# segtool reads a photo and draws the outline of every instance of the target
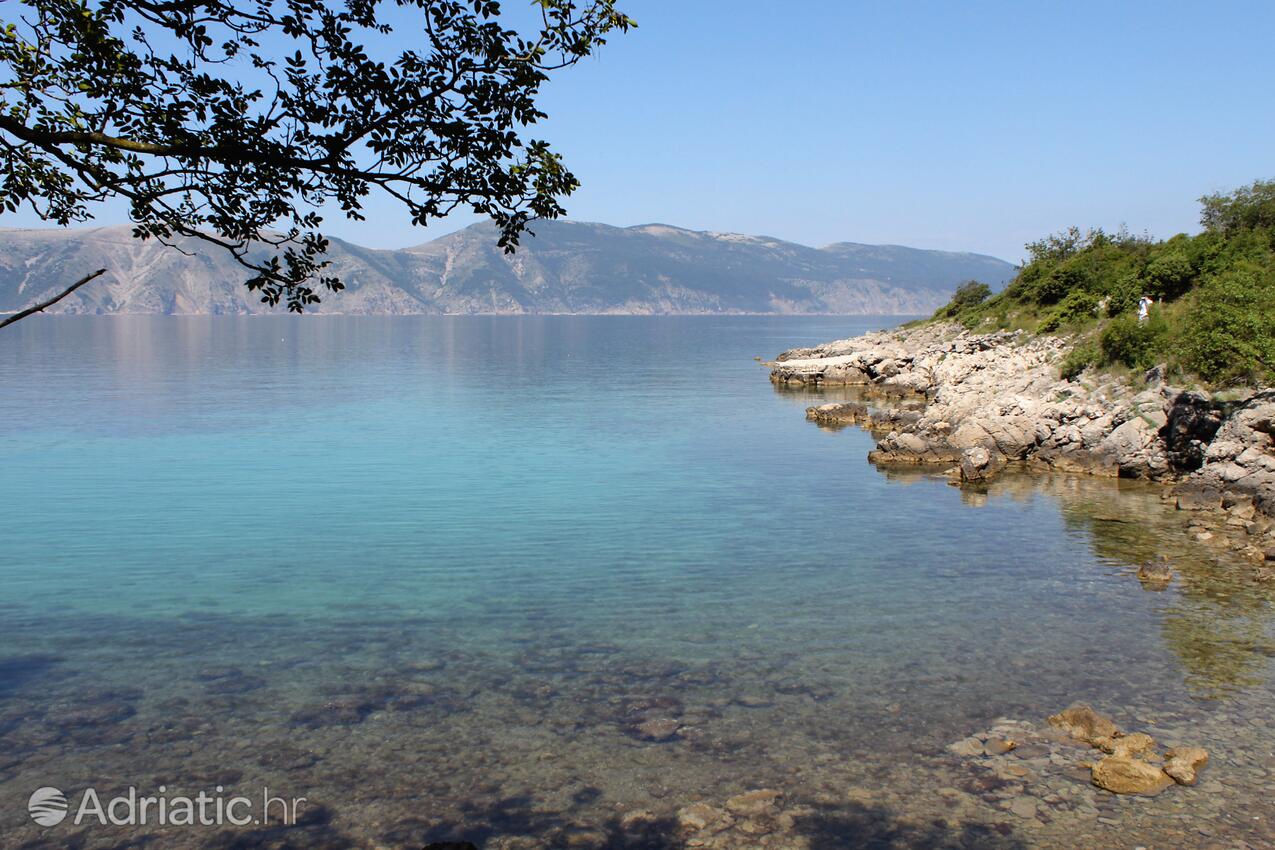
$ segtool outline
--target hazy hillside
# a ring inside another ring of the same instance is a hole
[[[508,255],[496,247],[494,227],[481,223],[417,247],[396,251],[371,250],[333,239],[330,258],[348,290],[325,297],[317,312],[363,314],[455,313],[926,313],[945,303],[958,283],[973,277],[996,286],[1014,276],[1014,266],[985,255],[842,243],[818,249],[764,237],[690,231],[660,224],[621,228],[598,224],[557,221],[537,223],[516,254]],[[72,282],[87,271],[105,266],[110,273],[59,304],[56,312],[209,314],[269,312],[242,284],[247,274],[224,254],[196,242],[187,246],[197,256],[187,256],[154,243],[134,241],[127,226],[84,230],[0,230],[0,311],[14,311]]]

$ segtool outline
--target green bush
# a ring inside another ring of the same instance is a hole
[[[952,318],[969,309],[985,302],[992,294],[991,288],[987,285],[976,280],[969,280],[958,287],[949,303],[938,309],[935,314],[935,318]]]
[[[1038,329],[1043,332],[1053,332],[1066,325],[1086,322],[1093,319],[1097,314],[1100,302],[1098,296],[1085,290],[1073,290],[1045,317]]]
[[[1100,334],[1099,343],[1103,363],[1119,363],[1131,368],[1146,369],[1153,366],[1163,350],[1169,328],[1158,310],[1146,321],[1139,321],[1135,316],[1120,316],[1110,321]]]
[[[1147,283],[1146,290],[1160,298],[1177,298],[1189,288],[1195,273],[1187,254],[1181,248],[1163,252],[1149,263],[1145,273]]]
[[[1134,311],[1143,294],[1143,287],[1137,273],[1127,272],[1118,277],[1113,283],[1107,295],[1105,312],[1108,316],[1113,317]]]
[[[1225,382],[1270,380],[1275,370],[1275,269],[1246,263],[1241,266],[1211,277],[1200,287],[1185,321],[1184,362],[1187,367],[1209,381]]]
[[[1078,344],[1065,356],[1060,365],[1060,376],[1064,379],[1069,381],[1073,380],[1088,367],[1098,365],[1100,355],[1097,347],[1090,340]]]

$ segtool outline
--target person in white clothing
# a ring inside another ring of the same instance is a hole
[[[1144,295],[1140,300],[1138,306],[1138,319],[1140,322],[1145,321],[1149,318],[1149,309],[1155,302],[1150,296]]]

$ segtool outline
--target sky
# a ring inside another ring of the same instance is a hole
[[[550,118],[527,134],[550,141],[584,185],[566,201],[569,218],[623,225],[662,222],[695,229],[761,234],[813,245],[850,241],[981,252],[1018,262],[1025,243],[1071,225],[1119,227],[1161,238],[1198,229],[1198,196],[1275,176],[1274,52],[1275,2],[1072,2],[852,2],[848,0],[624,0],[619,4],[640,26],[550,82],[540,101]],[[391,202],[373,201],[364,224],[328,218],[326,232],[369,247],[396,248],[420,243],[476,221],[461,215],[419,229]],[[31,217],[4,216],[0,225],[31,225]],[[102,223],[124,221],[119,212],[107,212]]]

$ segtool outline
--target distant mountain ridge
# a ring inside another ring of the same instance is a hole
[[[780,313],[900,314],[928,313],[946,302],[959,283],[973,277],[997,287],[1014,276],[1015,266],[987,255],[841,242],[818,249],[769,237],[696,231],[660,224],[625,227],[561,220],[536,223],[512,256],[496,246],[496,229],[489,223],[477,224],[413,248],[377,251],[332,238],[330,250],[331,270],[345,282],[346,291],[326,294],[315,312],[353,314],[647,314]],[[13,312],[57,291],[92,270],[106,266],[108,274],[59,303],[51,312],[87,314],[250,314],[274,312],[243,286],[247,273],[221,251],[193,240],[185,246],[195,257],[132,237],[128,226],[76,230],[0,230],[0,312]]]

